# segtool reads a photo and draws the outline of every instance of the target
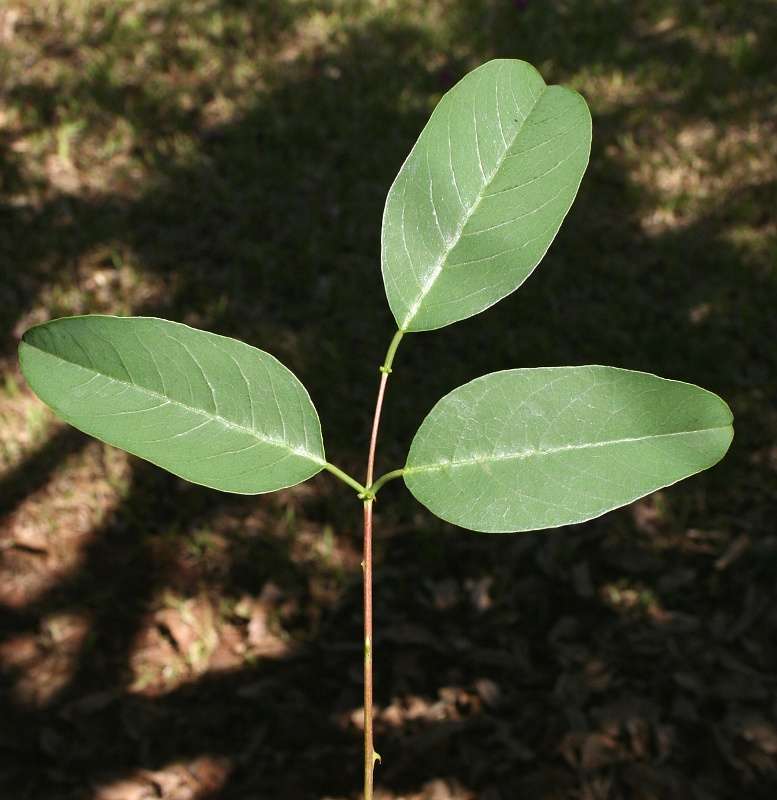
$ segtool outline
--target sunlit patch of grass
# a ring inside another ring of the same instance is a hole
[[[63,428],[61,423],[47,410],[27,391],[23,390],[20,381],[14,373],[9,372],[5,377],[0,392],[0,428],[5,433],[0,442],[0,478],[8,473],[21,462],[22,458],[44,442],[48,436]]]
[[[5,666],[18,676],[11,693],[16,701],[27,707],[42,707],[69,683],[87,645],[91,622],[88,615],[64,612],[51,615],[43,620],[36,634],[25,634],[11,638],[0,646],[0,656]]]
[[[226,783],[232,769],[231,759],[204,755],[192,760],[172,762],[153,770],[136,770],[118,780],[103,779],[93,787],[92,800],[144,800],[155,796],[168,798],[201,798],[219,791]]]
[[[276,44],[266,42],[261,16],[254,22],[238,10],[209,0],[187,4],[185,14],[177,1],[150,4],[134,2],[34,3],[21,0],[10,5],[21,11],[14,28],[12,57],[26,66],[11,89],[7,122],[15,150],[31,155],[39,165],[35,171],[55,188],[77,191],[83,187],[104,191],[113,189],[115,173],[139,168],[147,179],[157,158],[179,158],[184,164],[195,150],[201,112],[212,99],[214,85],[222,95],[247,97],[257,92]],[[293,17],[272,21],[279,26],[279,36],[291,26]],[[239,42],[242,47],[234,49],[230,57],[223,48],[226,42]]]
[[[660,87],[660,82],[652,74],[647,82],[632,72],[617,68],[602,69],[602,67],[583,67],[576,73],[574,80],[576,88],[589,99],[593,114],[611,114],[624,107],[632,107],[649,102],[649,98],[654,98]]]
[[[72,446],[63,442],[63,453],[53,451],[34,469],[43,471],[47,477],[38,487],[31,485],[23,496],[14,501],[17,490],[12,482],[8,487],[10,506],[0,522],[0,601],[14,607],[34,601],[59,581],[76,572],[92,537],[126,495],[129,488],[127,454],[92,440],[71,453]],[[18,428],[25,436],[14,444],[6,442],[1,453],[6,462],[5,476],[10,476],[28,458],[32,458],[65,430],[60,423],[54,423],[52,415],[25,394],[23,408],[28,422]],[[27,479],[32,482],[39,480],[34,471]],[[55,460],[55,468],[48,473],[50,460]]]
[[[149,274],[139,269],[136,255],[120,241],[106,241],[84,252],[78,264],[44,286],[36,300],[15,319],[14,332],[18,338],[29,327],[52,318],[89,313],[131,315],[138,307],[160,305],[170,292],[175,290],[176,275]],[[8,368],[14,366],[12,362],[4,365]]]
[[[660,149],[640,147],[629,153],[634,182],[644,188],[643,197],[653,201],[652,211],[647,210],[644,219],[646,230],[655,236],[678,225],[688,225],[703,216],[718,212],[721,198],[734,196],[745,189],[777,180],[777,155],[768,118],[723,133],[707,119],[680,126],[674,125],[674,137],[665,141]],[[747,215],[746,196],[742,195],[737,212]]]

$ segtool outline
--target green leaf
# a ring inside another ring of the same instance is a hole
[[[308,394],[297,378],[273,356],[239,341],[160,319],[137,317],[84,316],[60,319],[29,329],[23,336],[19,353],[22,370],[33,391],[63,419],[83,431],[145,459],[189,481],[224,491],[246,494],[266,492],[296,484],[318,473],[325,464],[320,422]]]
[[[420,502],[445,520],[476,531],[509,532],[533,530],[583,522],[712,466],[723,457],[733,437],[732,415],[727,405],[717,396],[699,387],[639,372],[600,366],[520,369],[492,373],[461,386],[440,400],[423,422],[412,443],[404,475],[407,486]]]
[[[524,61],[494,60],[473,71],[442,97],[391,187],[384,210],[382,237],[382,270],[389,304],[401,331],[432,330],[479,313],[518,288],[537,265],[549,247],[573,201],[589,159],[591,139],[591,117],[583,97],[562,86],[547,86],[538,72]]]

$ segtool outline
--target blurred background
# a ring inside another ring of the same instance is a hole
[[[87,312],[160,315],[245,340],[275,354],[303,380],[320,412],[330,460],[361,476],[380,363],[393,330],[379,274],[379,230],[387,188],[436,102],[466,71],[495,56],[528,59],[552,82],[567,82],[586,96],[594,118],[594,153],[577,202],[541,267],[520,291],[477,318],[403,341],[389,388],[377,472],[400,466],[415,428],[440,395],[487,371],[522,366],[604,363],[692,381],[720,393],[734,409],[737,433],[731,452],[715,469],[595,521],[546,534],[484,536],[449,527],[420,508],[397,481],[383,490],[377,509],[376,604],[377,799],[386,800],[708,800],[777,797],[777,222],[777,2],[633,0],[3,0],[0,12],[0,797],[18,800],[357,800],[361,790],[361,513],[351,491],[324,474],[291,490],[254,498],[221,495],[186,483],[62,425],[28,391],[15,364],[18,339],[27,326],[53,317]]]

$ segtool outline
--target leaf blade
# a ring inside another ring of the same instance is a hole
[[[560,86],[547,86],[537,71],[524,61],[494,60],[470,73],[442,98],[398,174],[390,190],[384,211],[382,237],[382,271],[389,304],[401,331],[432,330],[481,312],[516,289],[529,276],[549,247],[575,196],[590,154],[591,118],[584,100],[577,93]]]
[[[32,389],[66,421],[85,432],[151,462],[187,480],[224,491],[252,495],[290,486],[315,475],[326,465],[319,419],[305,389],[295,376],[271,355],[239,341],[157,318],[88,316],[59,319],[30,329],[24,335],[18,351],[22,370]]]
[[[441,518],[466,528],[487,532],[515,532],[541,529],[586,521],[714,465],[725,454],[733,435],[731,411],[719,397],[696,386],[644,373],[597,366],[511,370],[493,373],[459,387],[438,402],[422,424],[411,445],[404,476],[408,488],[420,502]]]

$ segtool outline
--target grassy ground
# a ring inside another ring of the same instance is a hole
[[[393,330],[378,268],[381,207],[391,181],[437,98],[466,71],[492,56],[522,57],[586,95],[594,116],[594,152],[580,196],[542,267],[520,291],[485,315],[402,343],[384,417],[381,469],[399,465],[416,425],[441,394],[486,371],[520,366],[602,362],[690,380],[721,393],[734,408],[737,434],[731,453],[715,470],[589,524],[544,535],[482,537],[456,530],[421,512],[397,483],[383,490],[377,515],[376,653],[380,798],[384,800],[568,800],[773,798],[777,789],[777,614],[776,610],[777,392],[777,94],[777,4],[771,0],[689,3],[664,0],[484,0],[7,0],[0,8],[0,696],[0,796],[29,800],[357,799],[360,773],[360,513],[349,492],[324,476],[271,497],[225,497],[182,482],[60,425],[26,390],[14,362],[18,337],[29,324],[61,314],[97,312],[158,314],[245,339],[276,354],[301,377],[318,407],[332,461],[361,473],[379,362]]]

